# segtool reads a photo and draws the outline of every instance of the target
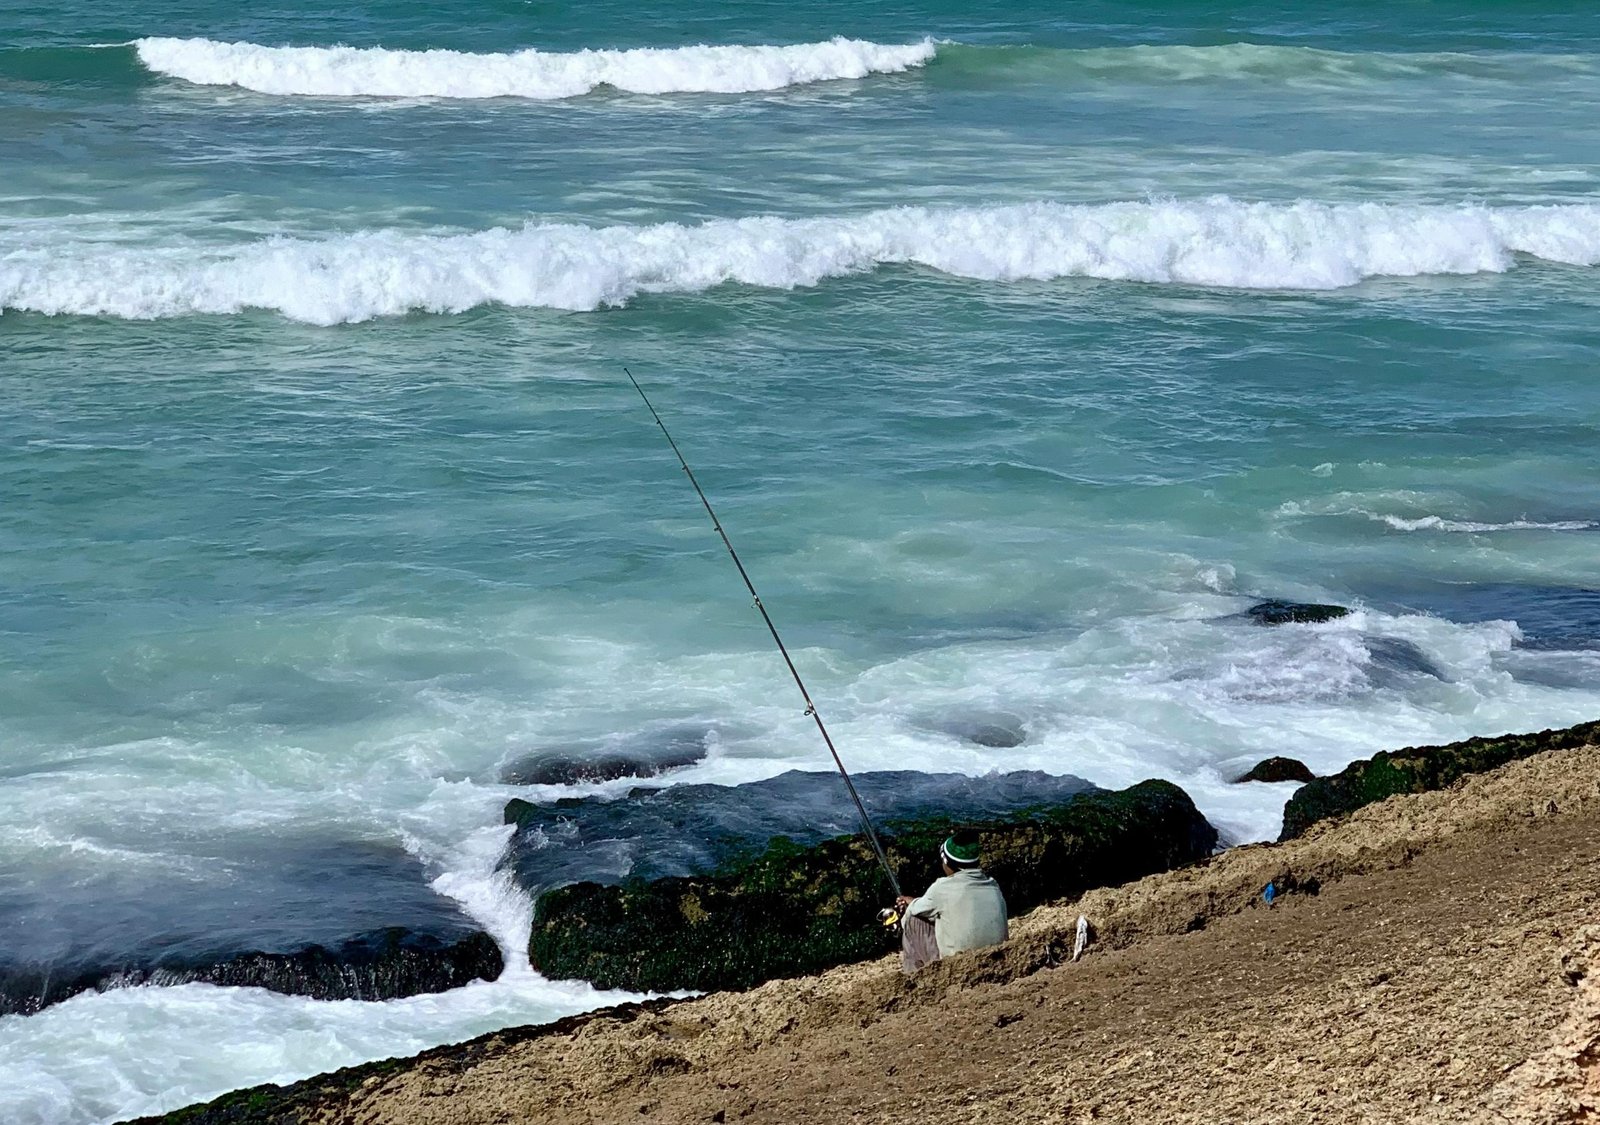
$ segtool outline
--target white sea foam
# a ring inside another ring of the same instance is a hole
[[[124,989],[79,995],[31,1017],[0,1016],[0,1117],[9,1125],[61,1125],[121,1121],[133,1116],[167,1111],[244,1085],[290,1081],[371,1059],[401,1056],[511,1025],[546,1022],[561,1016],[639,997],[599,990],[581,982],[551,982],[525,971],[441,993],[383,1002],[319,1001],[254,989],[192,985]]]
[[[1563,531],[1590,530],[1600,528],[1600,521],[1578,520],[1540,521],[1521,519],[1502,522],[1492,522],[1452,519],[1435,515],[1410,518],[1389,514],[1365,513],[1372,519],[1400,531],[1437,531],[1467,533],[1486,533],[1522,530],[1540,530]]]
[[[883,44],[836,37],[828,41],[793,45],[741,45],[582,51],[563,53],[528,50],[499,54],[477,54],[446,50],[413,51],[346,47],[270,47],[243,42],[225,43],[205,39],[145,38],[133,43],[142,64],[152,71],[202,85],[235,86],[267,94],[327,96],[562,99],[585,94],[601,86],[637,93],[737,93],[775,90],[797,85],[902,71],[925,64],[937,51],[931,39],[909,44]]]
[[[1341,492],[1326,498],[1310,501],[1289,500],[1276,509],[1278,516],[1294,519],[1310,516],[1360,518],[1403,532],[1489,533],[1523,531],[1583,531],[1600,529],[1600,520],[1577,519],[1541,520],[1522,518],[1498,521],[1478,520],[1434,514],[1411,516],[1379,510],[1386,502],[1415,508],[1426,505],[1433,497],[1426,493],[1401,489],[1370,493]]]
[[[532,922],[533,904],[527,893],[518,888],[509,869],[501,868],[499,862],[513,831],[510,825],[495,825],[479,829],[443,860],[447,870],[430,882],[433,889],[455,900],[467,915],[479,922],[495,941],[501,952],[507,975],[525,974],[531,970],[526,945]],[[424,854],[429,850],[423,841],[412,845],[417,853]]]
[[[700,292],[728,282],[782,290],[895,264],[916,264],[957,277],[996,282],[1044,281],[1072,277],[1247,289],[1328,290],[1373,278],[1496,272],[1511,269],[1518,255],[1577,266],[1600,264],[1600,204],[1511,207],[1242,202],[1216,196],[1205,200],[1072,205],[1050,202],[975,208],[893,208],[845,217],[743,219],[608,227],[545,223],[459,234],[376,231],[320,238],[276,237],[232,246],[170,240],[141,247],[23,233],[0,243],[0,309],[144,319],[265,309],[314,324],[352,322],[417,310],[451,314],[488,303],[582,311],[623,304],[638,294]]]

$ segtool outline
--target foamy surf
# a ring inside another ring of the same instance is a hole
[[[1369,517],[1399,531],[1436,531],[1466,533],[1489,533],[1505,531],[1541,530],[1548,531],[1572,531],[1600,529],[1600,522],[1588,520],[1541,521],[1522,519],[1500,522],[1492,522],[1452,519],[1435,515],[1409,518],[1394,515],[1369,513]]]
[[[175,1109],[244,1086],[266,1082],[285,1083],[371,1059],[406,1055],[508,1026],[546,1022],[593,1008],[641,999],[637,994],[601,990],[577,981],[548,981],[527,971],[445,992],[380,1002],[315,1000],[254,989],[195,984],[84,993],[33,1016],[0,1018],[0,1108],[8,1125],[57,1125],[64,1122],[111,1122]]]
[[[530,49],[510,53],[478,54],[446,50],[413,51],[346,47],[274,47],[242,42],[227,43],[204,39],[146,38],[134,42],[139,61],[151,71],[199,85],[232,86],[273,95],[478,99],[508,97],[550,101],[579,96],[602,86],[633,93],[745,93],[901,71],[926,64],[937,51],[932,40],[895,45],[836,37],[828,41],[791,45],[742,45],[547,52]]]
[[[889,265],[918,265],[958,278],[994,282],[1047,281],[1071,277],[1251,290],[1333,290],[1372,278],[1500,272],[1512,269],[1518,255],[1577,267],[1600,264],[1600,204],[1511,207],[1242,202],[1216,196],[1206,200],[1072,205],[1049,202],[978,208],[893,208],[853,216],[792,219],[773,217],[609,227],[545,223],[459,234],[376,231],[322,238],[276,237],[230,247],[182,240],[138,247],[25,232],[0,251],[0,309],[141,319],[268,309],[296,320],[325,325],[412,312],[457,313],[486,304],[584,311],[625,304],[642,293],[699,293],[727,283],[786,290]]]

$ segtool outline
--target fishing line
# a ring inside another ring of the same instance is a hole
[[[780,635],[703,489],[660,416],[636,378],[624,367],[625,372],[668,442],[700,499],[724,544],[782,656],[806,704],[805,714],[813,719],[843,780],[857,811],[865,834],[897,898],[901,895],[900,887],[858,792]]]

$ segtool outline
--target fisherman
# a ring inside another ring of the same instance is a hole
[[[971,829],[959,829],[944,841],[939,851],[945,877],[936,880],[921,897],[901,896],[896,900],[902,923],[902,967],[908,975],[928,964],[961,951],[999,944],[1008,938],[1007,908],[999,884],[981,870],[979,834]]]

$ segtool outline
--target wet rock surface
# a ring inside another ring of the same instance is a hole
[[[503,958],[493,939],[481,931],[454,941],[397,927],[356,936],[330,947],[315,945],[293,952],[249,952],[215,963],[186,963],[183,958],[158,957],[156,966],[132,966],[116,969],[96,968],[64,974],[51,967],[0,964],[0,1014],[30,1014],[80,992],[142,986],[167,986],[196,983],[259,988],[318,999],[383,1000],[456,988],[478,979],[496,979],[503,968]]]
[[[506,805],[505,820],[518,826],[506,854],[517,883],[535,895],[549,888],[579,881],[606,883],[703,873],[753,859],[777,836],[803,845],[858,831],[859,819],[837,772],[790,771],[776,777],[741,786],[691,785],[634,789],[622,798],[564,798],[548,804],[515,799]],[[1044,804],[1060,803],[1093,787],[1083,779],[1025,771],[974,778],[956,774],[925,774],[912,771],[876,771],[853,776],[856,787],[876,824],[885,829],[906,818],[988,819]]]
[[[802,974],[884,953],[897,941],[874,920],[892,893],[868,845],[861,836],[843,836],[806,847],[778,838],[755,860],[713,874],[626,881],[621,886],[587,882],[546,891],[538,900],[530,941],[530,958],[547,977],[585,979],[603,987],[649,990],[745,988],[767,979]],[[1114,885],[1210,856],[1217,835],[1182,790],[1164,781],[1148,781],[1116,793],[1088,792],[1000,819],[962,818],[982,835],[985,868],[1001,883],[1012,913],[1097,886]],[[918,892],[939,875],[936,849],[951,827],[950,815],[884,823],[883,842],[905,890]]]
[[[1302,603],[1273,599],[1256,604],[1243,612],[1246,617],[1261,625],[1320,623],[1338,619],[1346,616],[1351,612],[1348,608],[1330,604]]]
[[[1488,738],[1474,738],[1446,745],[1405,748],[1353,763],[1339,773],[1312,781],[1297,791],[1286,804],[1280,841],[1302,836],[1316,822],[1341,815],[1398,794],[1417,793],[1446,788],[1460,778],[1489,770],[1549,750],[1579,747],[1600,741],[1600,721],[1562,729]]]
[[[1315,776],[1303,762],[1292,758],[1274,756],[1259,762],[1246,773],[1234,780],[1238,783],[1251,782],[1277,783],[1282,782],[1311,782]]]
[[[177,870],[148,866],[91,881],[44,885],[0,882],[0,1014],[28,1014],[82,991],[142,984],[167,985],[197,981],[263,987],[279,992],[323,998],[385,999],[447,989],[501,972],[501,955],[490,937],[452,901],[430,889],[421,863],[398,847],[367,841],[252,841],[242,838],[206,846],[206,856]]]

